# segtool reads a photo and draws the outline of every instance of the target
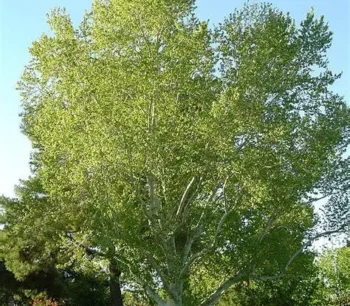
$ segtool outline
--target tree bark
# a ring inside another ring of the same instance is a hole
[[[169,285],[169,288],[172,293],[173,297],[169,295],[166,301],[166,306],[180,306],[182,305],[182,301],[181,297],[182,293],[182,284],[175,284],[173,283]]]
[[[121,292],[120,281],[120,279],[121,271],[117,269],[115,264],[113,260],[111,260],[109,269],[110,271],[110,279],[109,283],[110,291],[110,305],[113,306],[123,306],[123,300]]]

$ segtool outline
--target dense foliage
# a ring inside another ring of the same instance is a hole
[[[0,262],[0,305],[18,305],[55,306],[59,305],[82,306],[108,305],[108,291],[107,280],[88,273],[77,272],[75,268],[65,269],[56,269],[52,266],[50,270],[40,270],[30,274],[21,280],[16,279],[13,273],[12,273],[5,268],[4,262]]]
[[[53,36],[43,35],[30,49],[32,57],[19,84],[23,105],[23,131],[33,144],[32,164],[34,177],[18,188],[19,199],[2,201],[6,210],[1,251],[7,267],[19,278],[51,266],[60,268],[72,264],[81,269],[108,278],[112,305],[122,305],[120,288],[133,292],[134,298],[159,305],[215,305],[225,293],[237,290],[244,284],[253,284],[248,293],[237,293],[237,299],[252,299],[251,292],[259,292],[260,297],[278,289],[283,299],[293,299],[289,291],[298,280],[293,271],[297,265],[306,266],[309,256],[302,253],[316,237],[348,231],[349,216],[344,209],[348,206],[349,159],[343,157],[350,140],[350,112],[343,98],[331,91],[331,85],[341,76],[328,70],[326,54],[332,35],[322,17],[318,20],[311,11],[299,26],[292,18],[267,4],[246,6],[234,12],[213,30],[195,16],[194,0],[96,0],[77,30],[64,10],[52,10],[49,21]],[[315,224],[313,203],[323,196],[329,199],[326,230],[321,234],[311,230]],[[278,303],[275,295],[266,299],[264,303]]]

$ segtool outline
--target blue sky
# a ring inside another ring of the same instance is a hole
[[[29,160],[31,148],[29,141],[20,132],[20,119],[18,115],[21,111],[19,94],[14,90],[25,65],[29,60],[28,48],[43,32],[47,32],[46,15],[50,9],[56,6],[66,7],[67,11],[71,14],[74,23],[78,24],[86,10],[90,8],[91,0],[0,0],[0,193],[9,196],[14,196],[13,187],[22,179],[26,179],[30,173],[29,168]],[[270,0],[272,4],[283,11],[290,12],[292,16],[298,23],[304,18],[308,10],[313,6],[317,15],[324,15],[334,33],[333,45],[329,53],[330,67],[337,72],[343,71],[343,76],[334,87],[335,91],[345,96],[348,103],[350,102],[350,0]],[[211,23],[218,23],[234,9],[243,5],[244,1],[240,0],[198,0],[197,4],[199,18],[205,20],[209,19]],[[261,2],[256,0],[250,2]]]

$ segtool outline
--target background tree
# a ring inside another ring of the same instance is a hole
[[[96,276],[96,274],[79,272],[75,268],[56,269],[53,266],[50,271],[37,271],[28,275],[20,281],[15,278],[14,274],[6,269],[4,262],[0,262],[0,301],[1,305],[6,305],[13,303],[16,305],[41,305],[40,302],[47,306],[46,302],[50,301],[54,304],[75,306],[86,305],[108,305],[108,281],[100,276]]]
[[[350,305],[350,250],[349,246],[326,252],[320,259],[318,262],[319,267],[322,281],[323,281],[323,285],[320,291],[320,294],[324,299],[328,305],[336,305],[345,306]]]
[[[43,35],[31,48],[32,58],[18,86],[23,98],[23,130],[34,145],[36,174],[49,198],[47,204],[62,224],[77,224],[82,237],[90,237],[90,246],[107,256],[111,272],[121,272],[130,289],[143,292],[158,305],[214,305],[229,288],[243,282],[271,281],[283,277],[296,258],[313,239],[321,234],[308,235],[308,230],[314,225],[312,204],[316,194],[323,191],[328,178],[342,175],[334,169],[342,168],[342,155],[349,142],[350,112],[342,98],[331,91],[330,86],[341,75],[333,74],[327,67],[326,52],[331,43],[331,33],[323,18],[316,19],[312,11],[298,27],[291,17],[265,4],[249,6],[235,12],[213,31],[209,30],[206,22],[201,22],[194,16],[194,1],[185,0],[96,1],[78,29],[74,29],[65,11],[53,10],[49,22],[54,36]],[[201,275],[209,275],[210,285],[199,288],[193,279],[200,279]],[[345,227],[341,224],[328,234]],[[336,192],[330,187],[328,197]]]
[[[99,253],[91,247],[91,241],[79,231],[79,219],[74,215],[69,223],[69,217],[61,218],[59,209],[53,212],[53,208],[60,209],[51,204],[48,196],[43,189],[38,178],[32,178],[27,181],[23,181],[16,189],[17,198],[9,199],[4,197],[0,198],[0,206],[3,211],[1,223],[4,227],[0,232],[0,257],[4,266],[4,292],[9,292],[5,297],[18,295],[23,304],[27,304],[29,300],[37,297],[38,299],[47,297],[56,301],[70,305],[90,305],[105,304],[108,294],[108,275],[103,271],[108,269],[108,265],[104,262],[104,254]],[[7,270],[12,271],[16,277],[11,273]]]

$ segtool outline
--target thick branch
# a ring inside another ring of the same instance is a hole
[[[183,267],[181,270],[180,274],[180,278],[184,276],[187,272],[189,266],[188,259],[192,246],[194,242],[203,232],[202,220],[204,215],[204,213],[202,213],[202,214],[195,229],[193,233],[188,239],[185,244],[184,250],[183,253],[183,258],[182,263]]]
[[[243,273],[238,273],[237,275],[229,279],[222,283],[216,291],[202,303],[201,302],[200,306],[212,306],[216,304],[220,298],[222,294],[226,291],[233,285],[239,282],[245,278],[247,276]]]
[[[148,295],[153,298],[154,302],[155,300],[156,302],[159,306],[166,306],[166,304],[164,300],[149,286],[147,285],[145,285],[144,288]]]
[[[214,248],[217,241],[217,239],[221,231],[221,229],[224,223],[227,219],[230,214],[234,211],[234,207],[231,208],[231,209],[225,212],[219,221],[212,243],[206,248],[202,249],[203,250],[197,253],[189,260],[185,263],[182,269],[181,274],[185,274],[186,272],[193,263],[205,254],[209,252]]]

